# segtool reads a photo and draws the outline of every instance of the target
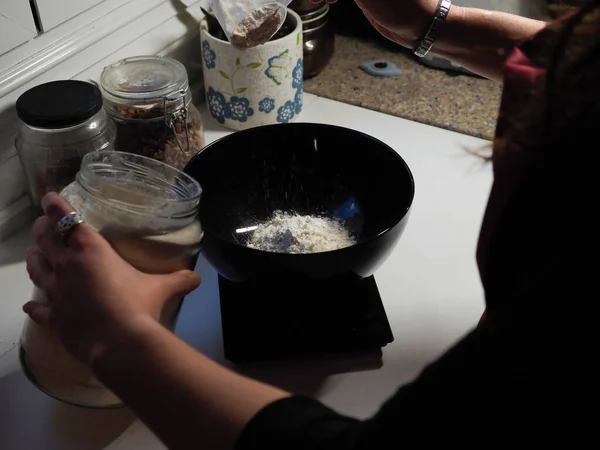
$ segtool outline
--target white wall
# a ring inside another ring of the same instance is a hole
[[[60,79],[97,79],[103,67],[125,57],[143,54],[157,54],[175,56],[187,63],[191,83],[201,75],[199,32],[199,21],[202,16],[199,0],[131,0],[131,6],[142,3],[146,8],[142,11],[121,10],[121,15],[100,17],[92,26],[80,27],[46,47],[33,54],[27,49],[38,43],[30,42],[16,49],[18,54],[10,52],[0,58],[0,63],[11,58],[18,63],[9,66],[0,64],[0,242],[29,220],[31,212],[25,192],[24,176],[17,157],[14,142],[19,122],[14,109],[14,103],[21,94],[32,87],[45,82]],[[125,17],[122,11],[130,11],[132,15]],[[55,32],[61,27],[57,27],[48,34]]]

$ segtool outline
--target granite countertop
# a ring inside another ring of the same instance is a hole
[[[422,64],[411,54],[401,49],[393,50],[380,42],[336,35],[336,49],[332,59],[324,70],[317,76],[305,81],[305,92],[351,104],[489,140],[493,138],[500,103],[501,85],[483,78],[469,75],[451,73],[431,68]],[[402,74],[394,77],[373,77],[359,68],[360,64],[370,60],[384,60],[392,62],[402,70]]]

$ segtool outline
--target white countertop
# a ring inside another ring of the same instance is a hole
[[[313,395],[338,411],[362,418],[368,417],[400,385],[413,379],[421,369],[476,324],[485,306],[475,261],[475,250],[480,224],[492,179],[491,168],[464,150],[481,148],[486,141],[306,94],[302,121],[337,124],[365,132],[380,139],[395,148],[407,162],[414,174],[416,191],[412,212],[406,230],[394,252],[375,275],[395,340],[383,349],[382,368],[329,375],[331,368],[324,365],[291,364],[278,367],[266,367],[253,373],[261,378],[295,391]],[[23,262],[26,247],[31,243],[29,229],[23,231],[0,245],[0,447],[4,450],[139,450],[151,450],[164,448],[150,432],[125,409],[118,411],[93,411],[64,405],[46,396],[29,384],[19,367],[16,348],[23,320],[21,305],[29,299],[31,287]],[[203,285],[185,300],[176,333],[196,348],[214,359],[222,361],[222,348],[217,280],[215,271],[201,258],[196,269],[203,279]],[[203,110],[208,143],[229,133],[212,122]]]

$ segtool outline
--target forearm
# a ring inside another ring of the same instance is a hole
[[[535,34],[546,26],[545,22],[500,12],[469,8],[453,5],[446,21],[437,38],[432,51],[436,54],[451,60],[476,73],[496,81],[502,81],[504,63],[512,48],[522,40]]]
[[[140,324],[125,338],[100,347],[92,356],[91,367],[100,380],[126,403],[171,450],[208,448],[213,449],[225,449],[232,448],[240,432],[256,413],[273,401],[288,396],[286,392],[241,376],[220,366],[199,353],[158,324],[146,322]]]

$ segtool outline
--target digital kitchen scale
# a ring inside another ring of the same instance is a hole
[[[234,283],[219,276],[219,286],[225,359],[235,363],[247,363],[296,359],[375,351],[381,354],[381,348],[393,341],[393,335],[373,276],[367,278],[337,279],[331,282],[292,282],[288,280]]]

